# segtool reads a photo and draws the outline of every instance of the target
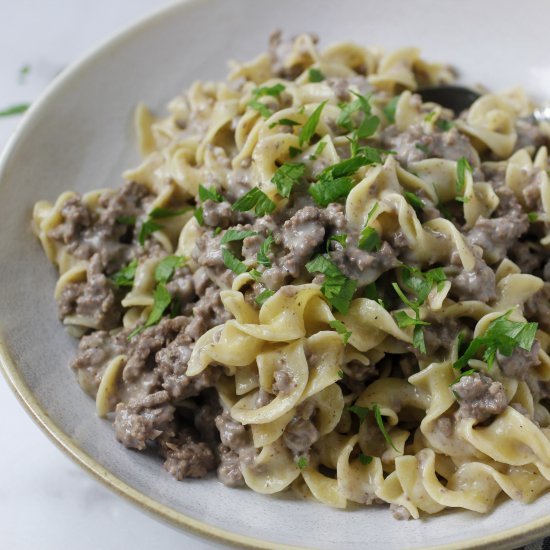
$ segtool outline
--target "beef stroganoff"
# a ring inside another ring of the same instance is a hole
[[[48,257],[61,272],[55,291],[61,320],[80,341],[72,367],[82,388],[95,399],[98,416],[113,419],[117,440],[132,450],[156,449],[167,471],[178,479],[203,477],[214,470],[223,483],[270,494],[286,490],[336,507],[388,503],[397,518],[419,517],[451,507],[488,512],[500,494],[529,503],[550,486],[550,252],[549,126],[532,118],[534,106],[521,89],[481,96],[468,111],[456,114],[434,103],[423,103],[415,89],[452,82],[454,75],[448,66],[424,62],[414,47],[388,53],[343,42],[319,50],[315,36],[303,35],[286,42],[275,32],[268,52],[247,63],[233,63],[227,82],[197,82],[169,104],[169,116],[157,119],[141,104],[135,116],[143,164],[125,173],[121,189],[62,194],[54,204],[41,200],[34,208],[34,229]]]

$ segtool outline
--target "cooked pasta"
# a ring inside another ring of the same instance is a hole
[[[452,507],[487,513],[501,494],[528,503],[550,486],[550,190],[548,155],[550,127],[532,117],[534,106],[520,89],[482,96],[463,114],[420,100],[418,88],[449,83],[455,76],[448,66],[424,62],[414,47],[390,52],[343,43],[319,50],[315,36],[305,34],[286,42],[275,32],[268,52],[247,63],[234,63],[225,82],[197,82],[168,105],[169,116],[158,118],[140,104],[135,121],[143,163],[123,175],[127,182],[118,190],[104,189],[83,194],[64,192],[54,204],[42,200],[34,208],[34,230],[60,275],[55,291],[61,320],[81,342],[72,366],[83,389],[95,398],[98,416],[113,419],[117,440],[132,450],[155,449],[164,459],[164,468],[178,479],[203,477],[215,469],[221,482],[267,494],[288,490],[336,507],[388,503],[397,518],[416,518]]]

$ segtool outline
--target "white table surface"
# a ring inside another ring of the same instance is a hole
[[[12,550],[57,550],[64,548],[79,550],[114,550],[164,548],[203,550],[221,547],[191,537],[148,517],[99,484],[61,452],[30,419],[0,376],[0,432],[3,441],[0,452],[0,548]],[[5,0],[1,3],[3,24],[0,34],[0,110],[17,103],[32,102],[61,69],[131,22],[169,3],[165,0]],[[0,149],[4,145],[21,118],[17,117],[0,118]],[[30,71],[24,81],[20,83],[19,70],[26,65],[30,66]]]

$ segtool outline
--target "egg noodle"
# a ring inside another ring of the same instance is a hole
[[[550,357],[550,189],[548,151],[550,128],[532,117],[534,106],[521,89],[482,95],[466,112],[457,114],[434,103],[423,103],[415,89],[451,83],[455,74],[446,66],[424,62],[414,47],[391,52],[342,42],[319,50],[315,36],[305,34],[285,43],[274,33],[268,52],[247,63],[233,63],[226,82],[196,82],[168,105],[169,116],[157,119],[143,104],[138,107],[135,120],[143,164],[123,174],[128,183],[119,191],[104,189],[83,194],[64,192],[54,204],[41,200],[34,208],[34,229],[49,259],[61,272],[55,291],[62,320],[81,341],[73,367],[83,388],[95,398],[99,416],[114,418],[117,437],[127,448],[156,448],[175,477],[200,477],[217,468],[220,479],[267,495],[291,489],[298,495],[340,508],[356,504],[388,503],[398,519],[433,514],[449,507],[488,512],[500,494],[528,503],[550,487]]]

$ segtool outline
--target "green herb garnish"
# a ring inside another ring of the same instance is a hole
[[[123,287],[132,287],[133,285],[135,275],[138,264],[137,259],[133,259],[128,265],[117,272],[111,277],[115,285],[120,288]]]
[[[461,357],[454,363],[453,367],[457,369],[461,369],[467,366],[469,360],[475,357],[482,348],[483,352],[482,359],[487,363],[488,368],[492,368],[497,352],[505,356],[510,356],[517,347],[519,347],[530,352],[533,345],[538,327],[538,323],[534,322],[518,322],[509,320],[509,316],[513,310],[506,311],[506,313],[492,321],[483,335],[473,339]]]
[[[537,221],[539,217],[539,214],[536,212],[531,212],[527,214],[528,221],[532,223]]]
[[[305,170],[305,165],[301,163],[285,163],[277,169],[271,181],[275,184],[280,195],[286,198],[290,195],[293,186],[297,184],[301,177],[303,177]]]
[[[422,143],[418,142],[416,143],[415,144],[415,148],[423,152],[428,155],[430,154],[430,151],[428,146]]]
[[[304,266],[309,273],[321,273],[325,275],[325,279],[321,286],[321,291],[329,303],[340,312],[344,314],[348,312],[351,301],[357,285],[357,281],[347,278],[334,263],[333,264],[327,256],[319,255]]]
[[[382,109],[389,123],[395,123],[395,116],[397,104],[400,98],[400,95],[398,95],[389,100],[387,104]]]
[[[329,322],[329,326],[335,330],[338,334],[342,336],[343,344],[347,344],[352,334],[347,328],[344,323],[338,320],[334,320]]]
[[[190,207],[185,207],[181,209],[177,209],[177,210],[160,207],[155,208],[148,214],[149,218],[154,219],[160,219],[180,216],[192,209],[192,207],[188,206]]]
[[[374,403],[373,407],[373,411],[376,422],[386,441],[396,452],[400,452],[395,446],[384,425],[379,405]]]
[[[439,129],[443,131],[447,131],[451,129],[454,125],[452,121],[444,119],[439,119],[436,121],[436,125]]]
[[[243,211],[254,209],[256,216],[263,216],[269,214],[275,210],[276,204],[261,190],[257,187],[255,187],[237,200],[232,206],[232,210]]]
[[[267,289],[263,291],[255,298],[255,302],[260,305],[260,306],[264,304],[267,299],[274,295],[274,291]]]
[[[318,124],[321,116],[322,111],[327,101],[326,99],[316,108],[303,126],[298,137],[300,147],[309,142],[315,133]]]
[[[364,454],[361,452],[358,456],[358,458],[361,463],[361,464],[366,465],[370,464],[372,462],[373,458],[372,456],[368,456]]]
[[[211,200],[215,202],[221,203],[224,199],[222,195],[218,193],[214,186],[209,189],[204,186],[199,184],[199,197],[202,202],[204,202],[207,200]]]
[[[143,246],[147,237],[153,233],[163,228],[163,226],[157,223],[150,219],[146,219],[141,225],[138,237],[138,242]]]
[[[130,215],[128,216],[120,216],[116,217],[116,222],[123,225],[135,225],[136,221],[136,216],[134,215]]]
[[[204,214],[203,207],[198,207],[200,208],[196,208],[194,212],[194,216],[198,223],[202,226],[204,225]]]
[[[347,245],[347,241],[348,235],[346,234],[337,234],[339,235],[334,235],[330,237],[327,241],[326,250],[328,254],[330,242],[337,242],[345,249]]]
[[[464,188],[465,182],[465,173],[467,169],[472,174],[472,168],[468,161],[465,157],[461,157],[457,162],[456,171],[456,177],[457,175],[456,184],[456,193],[462,193]]]
[[[30,105],[29,103],[20,103],[22,104],[17,104],[9,107],[1,111],[0,112],[0,117],[5,117],[12,116],[24,113],[29,109]]]
[[[298,468],[302,470],[308,467],[308,462],[307,458],[302,456],[298,459],[297,464]]]
[[[219,244],[225,244],[236,241],[241,241],[248,237],[254,236],[258,234],[257,232],[249,230],[242,230],[228,229],[224,234]]]
[[[184,265],[187,259],[183,256],[169,255],[162,259],[157,265],[154,273],[156,283],[168,283],[176,269]]]
[[[424,201],[421,200],[417,195],[413,193],[408,191],[404,191],[404,196],[407,201],[415,210],[419,211],[423,209],[425,205]]]
[[[298,148],[291,146],[289,146],[289,154],[290,158],[294,158],[303,152],[302,151],[302,150]]]
[[[245,264],[241,261],[228,249],[225,246],[222,250],[222,254],[223,260],[225,266],[236,274],[239,275],[246,272],[247,268]]]
[[[144,330],[149,327],[155,325],[159,322],[168,306],[170,305],[171,300],[171,296],[164,283],[159,283],[153,293],[153,298],[154,300],[153,307],[145,324],[133,330],[127,338],[130,339]]]
[[[268,256],[271,251],[271,246],[274,240],[271,232],[264,241],[263,241],[257,254],[257,260],[258,264],[262,265],[265,267],[271,267],[271,261]]]
[[[325,76],[319,69],[315,68],[310,68],[308,73],[310,82],[315,83],[325,80]]]

